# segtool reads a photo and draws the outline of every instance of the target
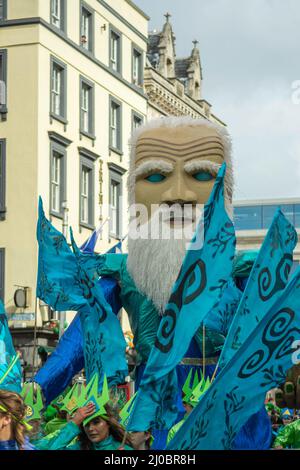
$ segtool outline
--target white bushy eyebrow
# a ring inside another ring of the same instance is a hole
[[[184,169],[186,173],[191,174],[197,171],[206,171],[210,172],[212,176],[216,177],[221,166],[220,164],[207,160],[194,160],[189,162],[184,165]]]
[[[174,169],[174,165],[163,160],[150,160],[142,163],[136,167],[134,171],[134,176],[136,180],[139,176],[147,175],[149,172],[158,171],[162,173],[162,174],[166,174],[171,173]]]

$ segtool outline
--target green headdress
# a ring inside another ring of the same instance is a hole
[[[40,420],[42,416],[41,417],[41,412],[44,408],[41,390],[37,384],[31,383],[25,383],[20,394],[21,395],[26,406],[26,411],[25,420],[28,422],[34,420]]]
[[[119,413],[120,419],[120,424],[125,428],[126,428],[128,421],[132,408],[133,404],[137,394],[137,391],[129,400],[120,411]]]
[[[193,391],[197,386],[199,383],[199,379],[197,371],[195,371],[193,381],[192,380],[193,369],[190,369],[189,373],[185,382],[182,388],[182,392],[184,393],[183,402],[191,404],[190,403],[190,399],[192,395]],[[203,378],[201,372],[201,379]]]
[[[70,392],[71,388],[72,387],[68,386],[65,391],[58,396],[51,402],[51,406],[56,407],[60,409],[64,404],[64,400],[68,393]]]
[[[133,408],[134,402],[137,395],[137,392],[135,392],[135,393],[124,406],[120,411],[119,414],[120,418],[120,424],[126,429],[131,412]],[[151,447],[154,441],[154,439],[152,435],[150,437],[150,447]]]
[[[95,374],[91,380],[88,384],[86,388],[86,398],[85,403],[81,406],[85,406],[92,402],[95,406],[95,410],[94,414],[86,418],[83,422],[83,426],[86,426],[90,421],[98,416],[104,417],[107,415],[106,411],[105,406],[109,401],[110,397],[109,396],[109,391],[108,384],[106,376],[104,376],[103,385],[101,394],[98,393],[98,374]]]
[[[59,398],[62,400],[62,404],[61,411],[65,411],[70,415],[74,413],[78,408],[82,407],[85,401],[86,395],[86,390],[83,384],[76,382],[66,395],[62,398]]]
[[[194,408],[198,403],[199,401],[202,396],[207,390],[210,386],[211,384],[209,376],[208,378],[207,376],[206,381],[203,375],[199,383],[192,392],[191,396],[190,397],[190,403]]]

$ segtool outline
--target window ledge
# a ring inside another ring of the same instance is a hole
[[[110,146],[109,148],[111,152],[113,152],[119,154],[121,156],[123,156],[123,151],[114,147]]]
[[[82,130],[81,129],[80,134],[94,141],[95,139],[96,141],[96,137],[95,134],[89,133]]]
[[[50,215],[59,219],[63,220],[63,214],[61,213],[56,212],[52,210],[50,210]]]
[[[79,44],[80,49],[88,56],[91,58],[95,58],[94,51],[95,50],[86,49],[85,46],[84,48],[82,44]]]
[[[50,116],[51,118],[56,120],[66,125],[68,124],[68,120],[62,116],[57,115],[53,113],[50,113]]]
[[[110,231],[109,235],[109,239],[113,239],[117,241],[121,241],[122,239],[120,236],[114,233],[111,233]]]
[[[114,74],[119,77],[122,77],[122,70],[115,70],[110,64],[110,67],[109,67],[113,74]]]
[[[86,229],[93,230],[95,230],[95,226],[92,224],[85,223],[80,221],[80,227],[82,227]]]
[[[65,28],[61,28],[55,25],[54,23],[50,22],[50,25],[66,37],[67,37],[66,31]]]
[[[142,89],[144,84],[142,83],[144,82],[137,82],[134,80],[132,80],[132,85],[138,89]]]

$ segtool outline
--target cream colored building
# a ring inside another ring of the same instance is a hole
[[[247,200],[234,202],[234,216],[237,239],[237,250],[259,250],[262,244],[277,208],[280,207],[284,214],[296,229],[299,237],[299,241],[294,251],[294,261],[293,270],[300,264],[300,198],[289,198],[287,199]]]
[[[104,252],[126,234],[127,207],[126,176],[128,165],[128,140],[133,126],[139,125],[147,116],[147,98],[143,89],[143,71],[146,53],[148,18],[131,0],[0,0],[0,244],[0,295],[3,299],[8,313],[27,313],[28,317],[15,317],[14,326],[31,326],[32,322],[20,319],[31,318],[35,308],[35,295],[38,254],[36,236],[38,197],[42,196],[46,215],[59,230],[63,231],[63,213],[67,207],[68,225],[73,227],[77,244],[83,243],[91,234],[93,229],[110,217],[103,230],[102,236],[97,248]],[[26,287],[27,300],[26,309],[15,308],[14,297],[17,286]],[[47,319],[46,308],[42,307],[38,316],[38,327]]]

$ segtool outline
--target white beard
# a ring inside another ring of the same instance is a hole
[[[176,239],[176,230],[172,229],[170,239],[154,239],[150,237],[147,239],[140,238],[136,239],[131,238],[129,233],[128,242],[128,251],[127,268],[129,273],[133,279],[138,290],[153,302],[161,316],[163,314],[165,307],[169,300],[173,286],[176,280],[184,258],[188,244],[191,238],[181,237],[181,239]]]

